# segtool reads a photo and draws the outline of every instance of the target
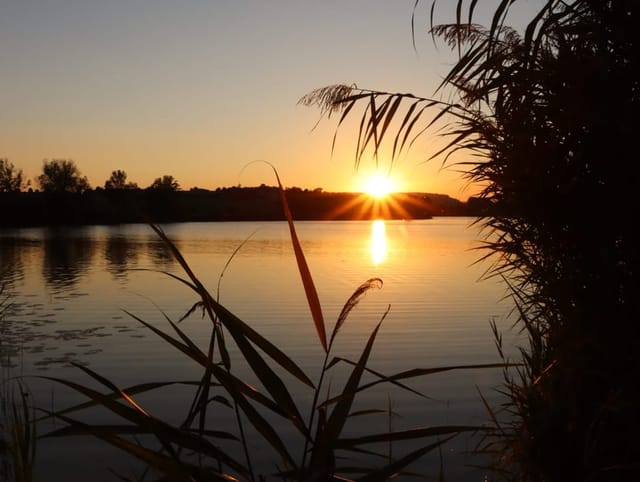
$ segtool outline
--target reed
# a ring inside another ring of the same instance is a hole
[[[73,389],[87,398],[87,402],[45,414],[64,422],[66,426],[43,435],[49,437],[90,434],[142,461],[153,470],[154,480],[199,481],[237,480],[258,481],[269,477],[294,481],[346,480],[383,481],[407,472],[409,465],[429,453],[437,454],[441,446],[461,433],[476,433],[486,430],[481,426],[455,425],[424,427],[395,431],[390,424],[388,431],[353,437],[344,436],[344,427],[355,418],[377,413],[390,416],[389,407],[365,411],[354,409],[354,403],[359,393],[390,385],[424,396],[405,384],[406,380],[446,371],[503,367],[503,363],[415,369],[387,375],[369,369],[367,365],[380,329],[388,310],[383,313],[367,339],[358,360],[350,360],[334,356],[331,350],[351,312],[368,292],[382,287],[382,279],[368,279],[349,297],[332,328],[327,327],[313,280],[304,255],[278,174],[274,168],[301,280],[324,359],[318,380],[314,382],[287,354],[227,309],[206,288],[175,245],[157,224],[150,226],[169,248],[182,270],[182,275],[164,272],[169,277],[191,289],[196,299],[187,316],[198,309],[212,326],[206,347],[201,347],[181,330],[178,321],[165,316],[169,331],[161,330],[132,313],[128,314],[200,367],[203,375],[198,380],[145,383],[123,389],[86,366],[77,365],[92,381],[103,387],[102,391],[68,380],[52,377],[43,378]],[[169,424],[143,407],[135,399],[140,393],[149,393],[177,383],[194,386],[194,396],[181,424]],[[75,414],[96,405],[124,420],[121,424],[100,425],[81,422]],[[258,389],[235,373],[230,347],[231,341],[263,389]],[[207,426],[207,417],[213,410],[233,410],[235,421],[227,428]],[[256,464],[255,436],[262,440],[260,452],[269,451],[274,459],[269,469]],[[337,391],[325,382],[329,372],[344,369],[344,386]],[[303,406],[291,393],[292,382],[308,391],[312,406]],[[412,448],[403,453],[383,449],[402,441],[413,441]],[[361,461],[363,453],[368,462]]]
[[[503,279],[512,298],[518,327],[528,339],[516,359],[521,366],[505,371],[505,406],[487,407],[495,429],[481,450],[494,454],[496,476],[511,481],[603,481],[636,480],[640,478],[640,445],[639,388],[638,274],[637,235],[631,226],[640,214],[636,197],[640,174],[632,153],[636,152],[635,129],[640,101],[637,76],[640,46],[635,31],[640,13],[639,1],[546,0],[539,2],[522,32],[508,26],[510,13],[524,3],[510,0],[495,1],[487,27],[475,23],[481,9],[478,1],[455,0],[455,22],[434,26],[436,0],[431,0],[430,32],[459,54],[434,95],[446,94],[445,100],[341,85],[318,88],[300,99],[300,104],[320,106],[322,116],[340,115],[337,130],[348,116],[361,112],[356,138],[355,165],[371,152],[376,162],[382,143],[390,144],[393,161],[423,134],[435,131],[444,136],[444,147],[424,157],[458,169],[481,190],[477,202],[484,210],[476,223],[484,228],[483,258],[493,261],[487,275]],[[500,334],[494,328],[499,353],[503,355]]]
[[[31,482],[33,478],[33,473],[36,451],[36,437],[35,410],[30,402],[31,398],[28,389],[20,377],[16,378],[11,375],[9,369],[0,364],[1,373],[0,380],[0,480],[20,482]],[[11,304],[8,297],[4,296],[4,287],[0,284],[0,335],[4,332],[5,315],[10,308]],[[2,353],[2,338],[0,337],[0,353]]]

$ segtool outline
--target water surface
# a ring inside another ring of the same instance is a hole
[[[72,228],[5,230],[0,233],[1,275],[13,303],[13,311],[6,317],[2,341],[3,363],[14,373],[62,377],[87,383],[87,377],[68,362],[84,363],[123,387],[141,382],[199,378],[199,369],[127,314],[125,310],[162,329],[168,329],[165,315],[176,322],[198,301],[191,290],[166,274],[184,275],[166,247],[147,225]],[[475,264],[481,254],[476,250],[479,234],[468,218],[436,218],[422,221],[350,222],[298,222],[296,227],[315,282],[329,332],[347,299],[362,282],[375,276],[383,281],[383,289],[370,291],[351,314],[335,344],[333,354],[354,360],[358,357],[370,333],[387,310],[369,365],[372,369],[389,374],[411,368],[499,362],[489,324],[492,319],[508,331],[510,303],[504,301],[504,286],[493,280],[479,281],[489,264]],[[322,360],[322,351],[308,310],[285,222],[247,223],[187,223],[162,226],[204,284],[231,311],[283,349],[315,380]],[[409,383],[431,398],[416,397],[387,387],[362,397],[361,406],[383,408],[390,403],[401,416],[393,421],[395,429],[444,423],[479,424],[487,419],[477,391],[495,400],[493,388],[501,382],[501,370],[479,370],[433,376]],[[63,442],[44,440],[38,458],[39,474],[54,470],[64,473],[64,480],[115,479],[101,467],[115,464],[113,452],[82,437]],[[177,389],[157,397],[140,397],[155,412],[178,423],[188,406],[190,393]],[[38,402],[59,408],[79,399],[57,384],[30,378]],[[179,325],[205,350],[211,324],[196,312]],[[448,473],[478,481],[479,473],[459,467],[470,460],[462,453],[469,444],[452,447]],[[303,402],[311,397],[302,387],[292,386],[292,392]],[[383,430],[389,419],[379,418],[377,430]],[[343,376],[336,372],[332,383],[339,387]],[[511,350],[512,337],[507,331],[507,347]]]

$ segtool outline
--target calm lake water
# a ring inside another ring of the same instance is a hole
[[[125,310],[164,330],[170,330],[164,316],[177,320],[196,302],[193,292],[161,271],[182,275],[181,270],[152,229],[145,225],[97,226],[68,229],[25,229],[0,231],[0,274],[13,305],[4,322],[0,348],[5,374],[25,374],[38,406],[58,409],[83,399],[43,377],[58,377],[92,384],[85,375],[68,361],[83,363],[123,387],[143,382],[198,379],[201,372],[182,355],[124,312]],[[493,319],[504,332],[508,352],[515,343],[504,286],[495,280],[479,281],[489,264],[473,264],[482,254],[474,249],[480,236],[469,218],[437,218],[419,221],[355,222],[298,222],[296,228],[319,294],[329,333],[346,300],[361,283],[374,276],[383,279],[383,289],[369,291],[342,328],[334,348],[334,355],[357,360],[372,329],[390,307],[377,338],[369,367],[388,375],[412,368],[499,362],[489,323]],[[323,358],[302,288],[285,222],[243,223],[188,223],[162,226],[201,280],[223,305],[283,349],[315,381]],[[493,402],[502,377],[500,369],[450,372],[407,382],[430,398],[423,398],[383,385],[359,398],[362,408],[387,408],[389,401],[399,416],[392,419],[394,429],[443,424],[481,424],[488,420],[477,390]],[[38,447],[36,476],[41,480],[117,480],[106,468],[112,467],[129,476],[137,465],[103,444],[82,436],[64,439],[42,439]],[[152,412],[177,424],[188,409],[192,393],[181,387],[138,399]],[[482,480],[483,472],[465,466],[476,460],[465,452],[473,448],[474,441],[462,437],[442,451],[448,480]],[[179,325],[206,351],[210,323],[194,313]],[[379,415],[350,430],[385,431],[389,423],[388,416]],[[437,454],[410,467],[434,475],[439,462]],[[303,387],[291,387],[303,407],[312,397]],[[255,438],[256,449],[266,465],[272,459]],[[338,391],[343,379],[338,368],[332,381]],[[223,423],[229,412],[213,419],[214,424]],[[101,420],[102,413],[90,413],[91,420]]]

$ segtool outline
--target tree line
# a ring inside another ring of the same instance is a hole
[[[58,192],[81,193],[92,189],[87,177],[83,175],[73,160],[65,159],[53,159],[43,161],[42,173],[35,178],[36,188],[44,192]],[[0,158],[0,192],[19,192],[32,189],[30,180],[24,176],[23,170],[18,168],[6,158]],[[137,183],[128,181],[126,171],[117,169],[113,171],[109,177],[104,183],[104,190],[140,189]],[[155,189],[167,191],[176,191],[180,189],[178,181],[171,175],[164,175],[155,179],[146,189]]]

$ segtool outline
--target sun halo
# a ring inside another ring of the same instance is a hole
[[[363,184],[363,189],[366,194],[376,199],[383,199],[395,191],[395,185],[392,179],[388,176],[376,173],[371,175],[366,178]]]

